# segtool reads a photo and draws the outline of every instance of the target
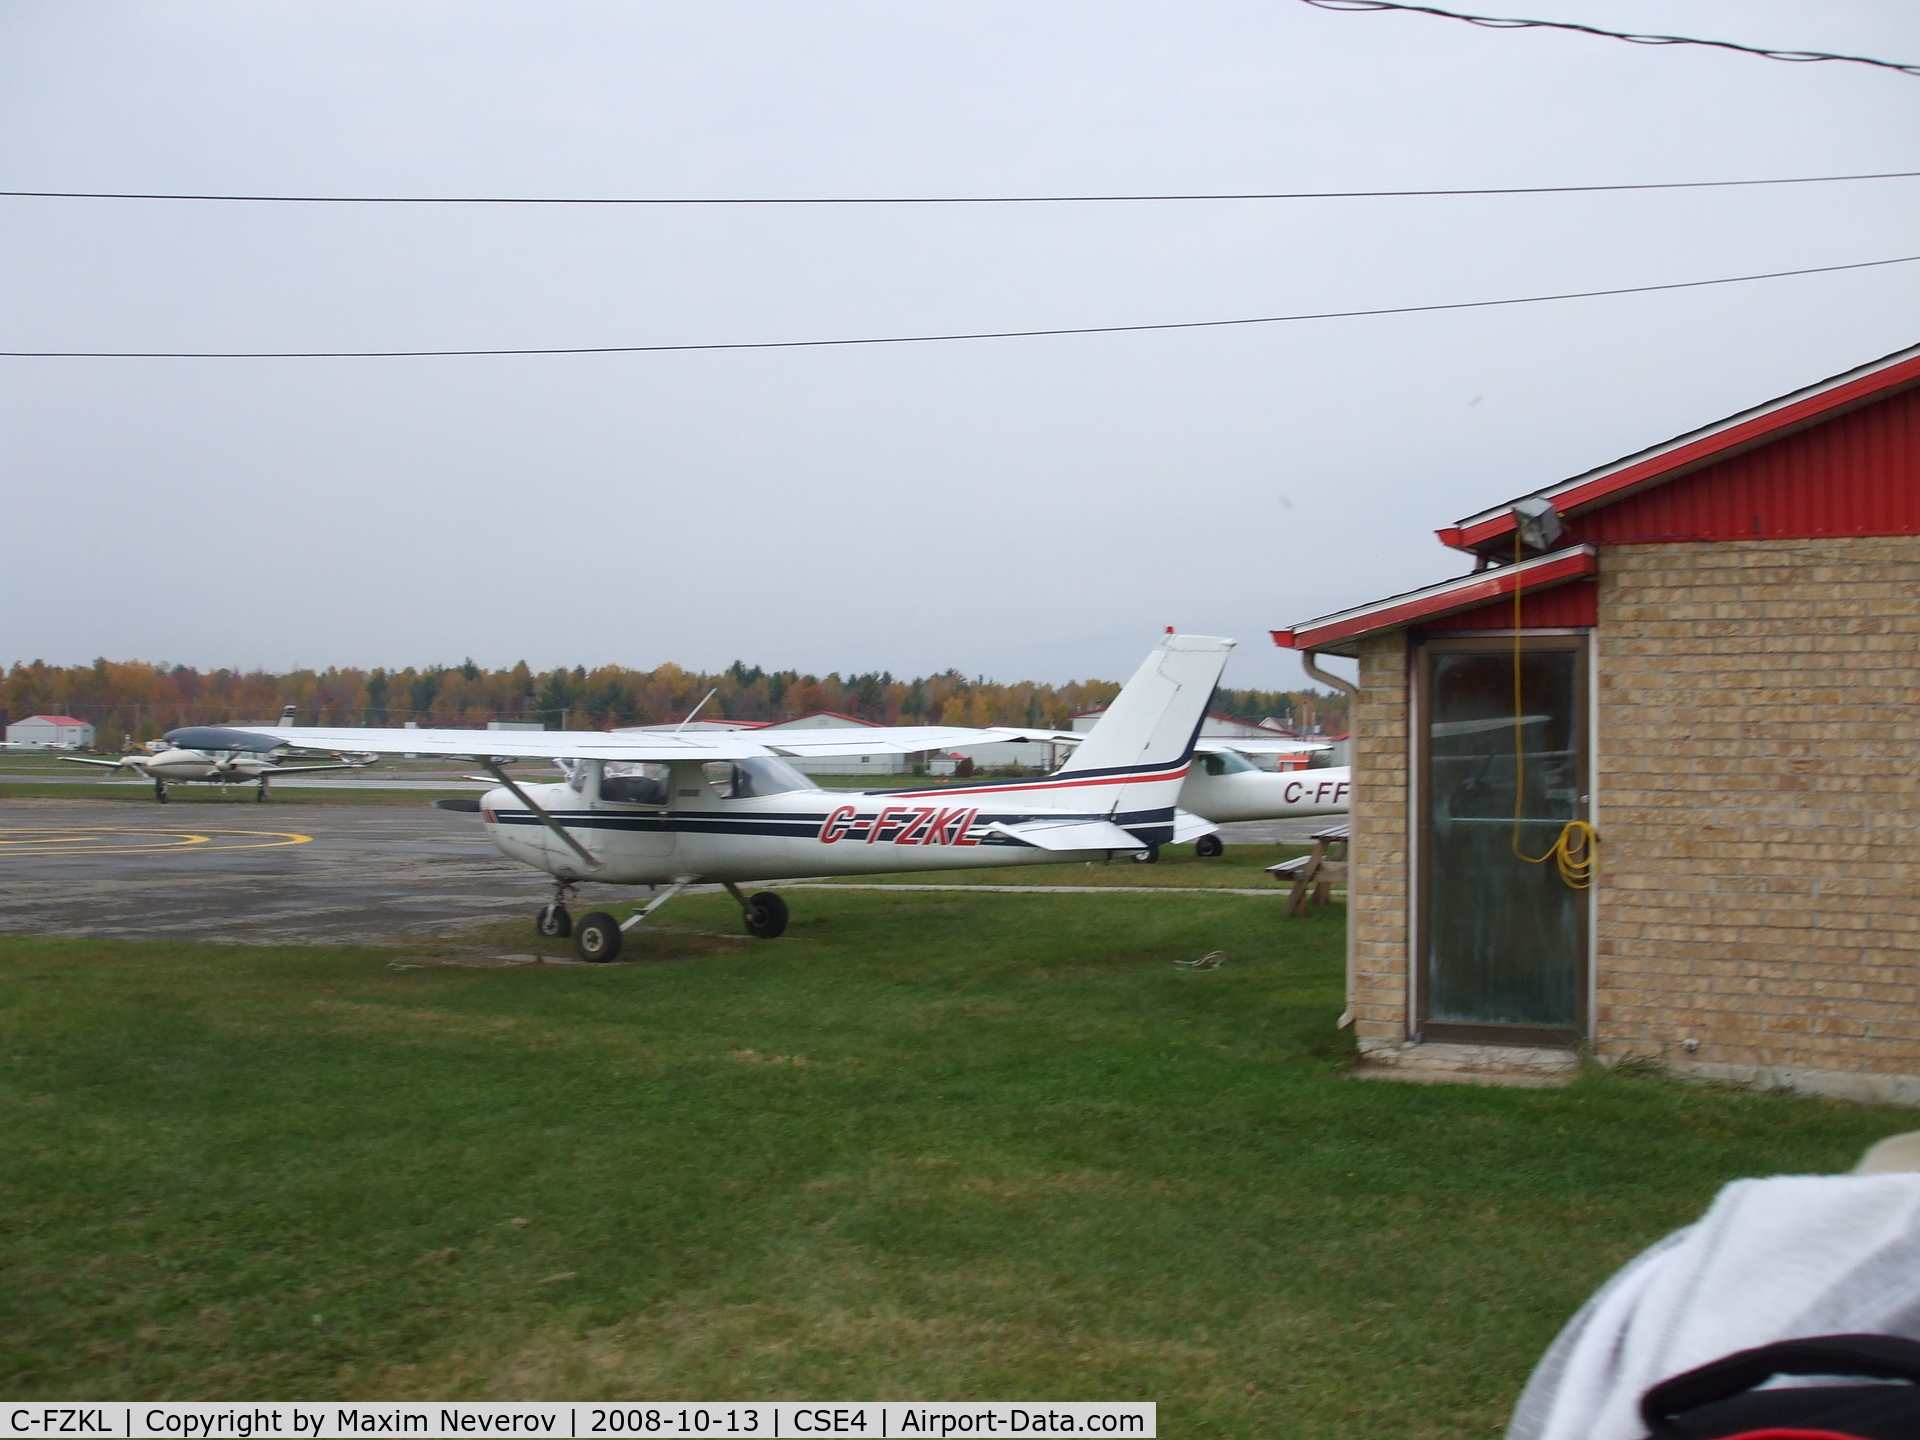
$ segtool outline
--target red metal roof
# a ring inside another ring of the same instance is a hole
[[[1293,649],[1350,653],[1353,640],[1379,631],[1427,623],[1513,595],[1516,589],[1531,592],[1597,575],[1598,555],[1591,545],[1580,545],[1526,560],[1521,564],[1480,571],[1446,582],[1303,623],[1292,628],[1271,632],[1276,645]]]
[[[1539,491],[1569,521],[1570,538],[1618,543],[1629,541],[1920,533],[1920,359],[1918,345]],[[1514,523],[1510,501],[1436,532],[1447,546],[1502,555],[1510,549]],[[1636,495],[1645,501],[1630,512],[1600,517]],[[1674,491],[1674,481],[1697,480],[1686,492]]]
[[[1806,539],[1846,535],[1920,535],[1920,386],[1889,394],[1864,407],[1588,511],[1568,521],[1571,538],[1601,544],[1694,540]]]
[[[90,723],[74,717],[63,715],[38,715],[27,718],[45,721],[64,727],[82,727]]]

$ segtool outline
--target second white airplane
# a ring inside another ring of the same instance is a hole
[[[1348,766],[1277,772],[1261,771],[1227,741],[1205,741],[1198,748],[1178,801],[1182,809],[1217,824],[1342,814],[1350,810],[1351,771]],[[1204,857],[1222,854],[1220,837],[1208,833],[1197,838],[1196,851]]]

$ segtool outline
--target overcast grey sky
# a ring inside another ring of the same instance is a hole
[[[1512,309],[1185,332],[833,350],[557,358],[247,361],[0,360],[0,660],[139,658],[212,665],[610,663],[982,672],[1001,679],[1125,676],[1165,624],[1241,640],[1227,684],[1298,684],[1266,630],[1464,571],[1433,527],[1920,339],[1918,266]],[[1329,14],[1298,3],[420,3],[7,3],[0,5],[0,189],[685,196],[1295,190],[1635,182],[1920,169],[1920,78],[1389,14]],[[321,207],[0,199],[0,349],[369,349],[742,341],[1207,319],[1646,284],[1920,253],[1920,180],[1640,195],[989,208],[567,209]],[[1907,0],[1479,0],[1466,8],[1920,61],[1920,7]]]

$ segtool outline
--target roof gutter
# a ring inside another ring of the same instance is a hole
[[[1584,543],[1528,558],[1520,563],[1485,569],[1448,581],[1271,632],[1275,643],[1284,648],[1340,654],[1368,635],[1438,620],[1449,614],[1510,596],[1517,588],[1531,592],[1598,574],[1597,549]]]

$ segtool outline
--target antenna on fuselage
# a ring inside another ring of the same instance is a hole
[[[708,701],[717,693],[717,686],[709,691],[680,724],[676,728],[674,733],[678,733],[695,718]]]

